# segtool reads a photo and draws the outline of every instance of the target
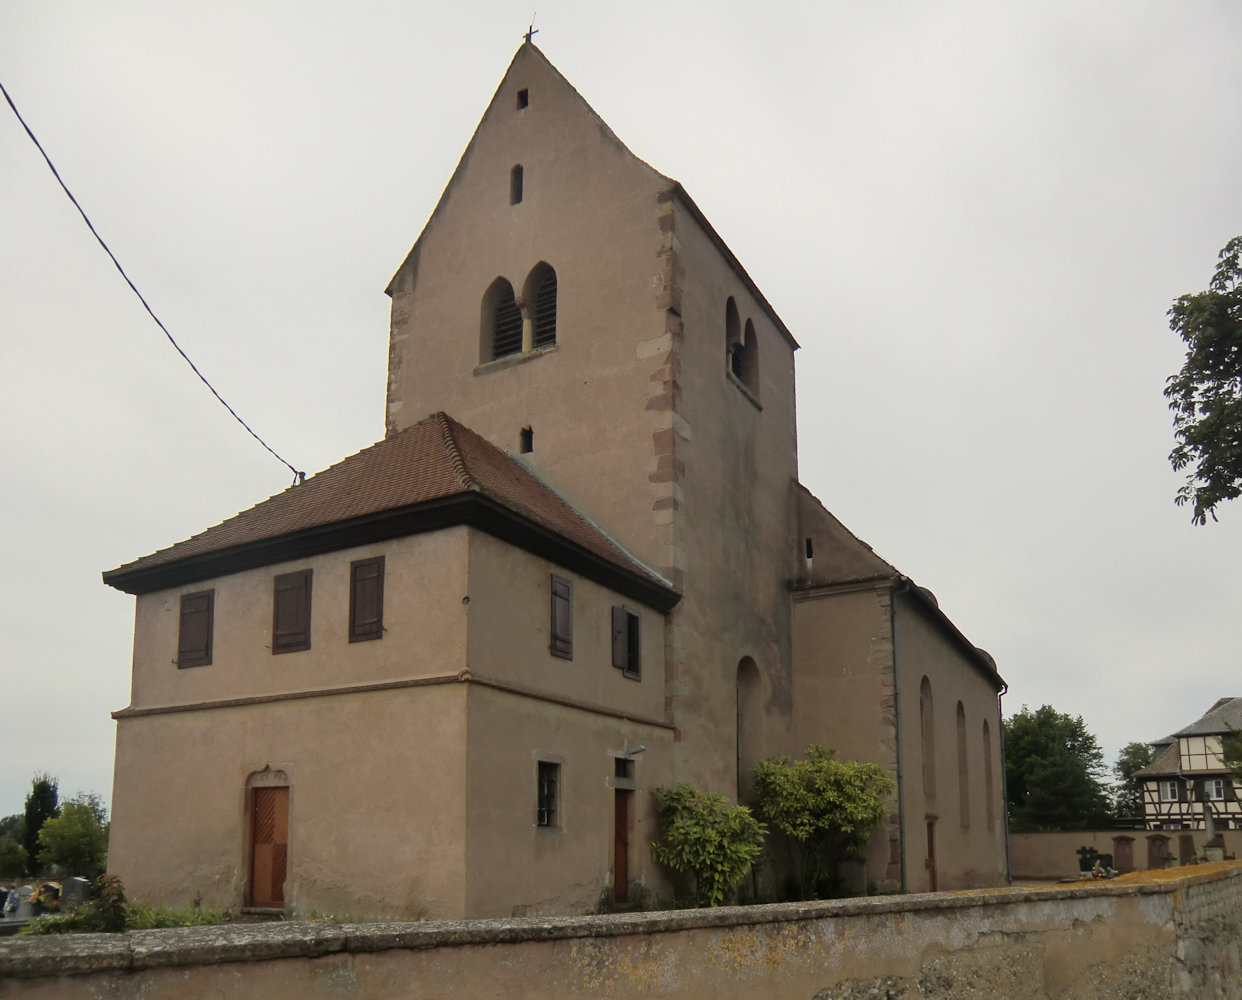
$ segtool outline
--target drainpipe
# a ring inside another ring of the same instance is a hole
[[[1002,699],[1009,689],[1007,683],[1002,682],[1002,688],[997,695],[998,720],[999,724],[998,735],[998,743],[1000,747],[999,761],[1001,784],[1004,840],[1005,872],[1007,882],[1012,882],[1012,875],[1010,849],[1010,833],[1008,807],[1009,803],[1007,785],[1005,759],[1005,749],[1003,725],[1004,721],[1002,705]]]
[[[902,724],[897,625],[896,610],[898,597],[911,589],[912,583],[908,578],[901,576],[899,586],[890,591],[890,632],[892,640],[892,657],[895,733],[897,761],[897,789],[899,824],[899,844],[901,880],[900,889],[903,894],[908,891],[907,880],[907,844],[904,795],[904,761],[902,753]]]

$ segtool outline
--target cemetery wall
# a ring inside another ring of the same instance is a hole
[[[261,995],[269,999],[501,996],[515,1000],[642,996],[702,1000],[858,1000],[869,997],[945,1000],[949,998],[1242,998],[1242,865],[1223,863],[1064,887],[982,890],[795,904],[566,918],[358,925],[323,923],[241,925],[58,938],[0,939],[0,997],[28,1000],[137,996],[152,1000]]]
[[[1049,833],[1011,834],[1009,840],[1009,863],[1011,878],[1018,880],[1056,880],[1078,876],[1079,870],[1079,848],[1089,847],[1101,854],[1113,855],[1114,865],[1121,872],[1166,867],[1160,848],[1161,840],[1174,865],[1191,862],[1203,857],[1207,836],[1206,831],[1152,831],[1137,829],[1108,829]],[[1224,843],[1225,858],[1242,857],[1242,830],[1216,831]],[[1130,841],[1127,856],[1126,840]]]

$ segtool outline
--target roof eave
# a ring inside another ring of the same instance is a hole
[[[664,613],[679,603],[680,593],[638,569],[626,568],[526,518],[479,492],[468,492],[323,525],[145,567],[129,569],[123,567],[102,573],[104,583],[124,592],[139,595],[200,582],[266,566],[459,525],[474,527],[524,550],[547,559]]]

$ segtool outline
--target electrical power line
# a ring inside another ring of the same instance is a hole
[[[265,449],[293,472],[295,484],[305,479],[305,473],[298,470],[263,440],[237,413],[211,384],[179,345],[126,273],[119,261],[99,234],[82,208],[59,174],[50,158],[18,110],[7,90],[0,82],[0,89],[13,112],[31,140],[39,151],[62,189],[79,213],[94,237],[112,261],[119,273],[172,345],[199,379],[242,427]]]

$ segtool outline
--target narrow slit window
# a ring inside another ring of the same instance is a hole
[[[520,453],[527,454],[533,452],[533,429],[528,426],[521,429],[520,434]]]
[[[517,110],[525,109],[529,104],[529,92],[527,88],[522,88],[517,91],[516,102],[516,106]]]
[[[537,825],[541,827],[554,827],[558,824],[559,803],[560,763],[539,761],[537,775]]]
[[[513,166],[511,170],[510,185],[510,202],[512,206],[521,203],[523,199],[524,175],[523,166],[519,164]]]

